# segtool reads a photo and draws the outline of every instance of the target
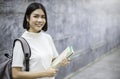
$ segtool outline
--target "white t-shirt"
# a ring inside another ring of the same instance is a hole
[[[34,33],[26,31],[25,31],[22,36],[23,37],[26,39],[31,49],[31,55],[29,63],[30,63],[29,68],[30,66],[30,71],[43,71],[47,69],[51,66],[52,59],[58,56],[58,54],[55,47],[52,39],[50,35],[42,31],[39,33]],[[24,70],[24,56],[23,51],[21,45],[21,44],[18,40],[15,44],[15,46],[13,52],[13,58],[12,67],[22,67]],[[54,79],[54,77],[46,77],[44,78],[36,78],[39,79]]]

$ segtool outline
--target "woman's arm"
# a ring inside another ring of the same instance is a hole
[[[45,77],[52,77],[56,74],[58,70],[56,69],[51,68],[47,70],[38,72],[34,72],[28,71],[30,72],[22,71],[22,68],[20,67],[13,67],[12,69],[12,73],[13,79],[33,79]]]

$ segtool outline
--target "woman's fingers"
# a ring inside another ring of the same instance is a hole
[[[70,58],[65,58],[67,59],[63,59],[62,63],[61,61],[61,66],[65,66],[70,63]]]

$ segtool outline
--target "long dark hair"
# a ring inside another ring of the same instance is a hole
[[[33,11],[37,9],[42,9],[45,14],[46,23],[45,24],[42,29],[43,31],[47,31],[48,26],[47,25],[47,16],[45,8],[41,3],[31,3],[27,8],[27,9],[24,16],[23,24],[23,28],[27,30],[29,30],[30,26],[29,28],[29,25],[27,21],[27,18],[30,18],[30,16]]]

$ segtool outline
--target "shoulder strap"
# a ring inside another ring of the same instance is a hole
[[[25,69],[26,67],[25,71],[29,71],[29,61],[31,54],[31,50],[29,45],[27,41],[22,37],[19,38],[14,40],[13,48],[14,46],[16,41],[20,41],[23,51],[23,52],[25,56],[25,60],[26,65]]]

